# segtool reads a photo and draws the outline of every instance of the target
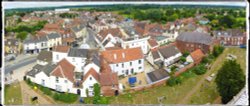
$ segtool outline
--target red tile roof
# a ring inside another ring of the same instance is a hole
[[[151,47],[154,47],[158,45],[157,41],[154,39],[149,39],[148,42]]]
[[[90,68],[90,70],[84,75],[83,82],[88,78],[88,76],[92,75],[99,83],[100,78],[98,73],[96,72],[97,71],[92,68]]]
[[[143,54],[141,48],[139,47],[135,48],[123,49],[112,50],[108,50],[101,52],[102,57],[103,55],[103,59],[104,59],[109,63],[118,63],[131,61],[141,59],[143,58]]]
[[[68,46],[55,46],[53,49],[53,51],[67,53],[69,51],[70,47]]]
[[[112,34],[110,35],[115,36],[121,38],[123,37],[122,33],[119,28],[108,28],[110,29],[105,29],[101,30],[98,34],[99,34],[102,40],[109,34]]]
[[[71,63],[64,58],[65,59],[63,59],[59,62],[58,62],[57,66],[51,73],[52,76],[58,76],[56,77],[66,78],[73,83],[74,81],[74,72],[75,66],[71,64]]]
[[[112,72],[108,73],[101,73],[100,76],[100,85],[103,86],[107,86],[118,85],[118,77],[117,73],[113,73]]]
[[[201,49],[198,49],[190,53],[191,56],[195,62],[200,60],[205,56],[203,52],[202,53]]]

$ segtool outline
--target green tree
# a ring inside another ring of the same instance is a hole
[[[25,31],[23,31],[19,33],[16,35],[16,39],[17,38],[23,41],[24,40],[27,38],[28,33]]]
[[[205,65],[204,64],[200,64],[196,66],[193,68],[194,73],[198,75],[200,75],[205,74],[207,70],[206,69]]]
[[[100,91],[100,85],[96,83],[95,85],[94,83],[94,95],[93,104],[100,104],[100,98],[101,100]]]
[[[217,89],[219,93],[222,98],[222,102],[225,104],[231,100],[245,85],[245,76],[242,69],[240,68],[240,64],[236,63],[236,61],[234,60],[227,60],[229,61],[225,61],[223,65],[219,70],[217,75],[215,81],[217,85]]]

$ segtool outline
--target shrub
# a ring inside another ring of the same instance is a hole
[[[167,81],[167,85],[172,86],[179,84],[183,83],[182,82],[181,78],[179,77],[170,77]]]
[[[186,62],[186,57],[182,56],[181,55],[180,60],[182,63]]]
[[[214,57],[218,57],[224,50],[224,47],[219,45],[215,45],[217,46],[214,46],[213,51],[212,53]]]
[[[204,64],[200,64],[196,66],[196,68],[195,66],[193,70],[195,74],[200,75],[201,75],[205,73],[206,73],[207,69],[206,71],[206,68]]]
[[[190,53],[187,51],[186,50],[183,54],[184,57],[187,57]]]
[[[56,100],[61,101],[67,103],[72,103],[76,101],[78,97],[78,95],[69,93],[56,93],[53,95],[53,99]]]
[[[45,94],[48,95],[52,95],[52,93],[50,89],[46,87],[41,86],[40,90]]]

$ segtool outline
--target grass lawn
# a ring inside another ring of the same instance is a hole
[[[22,100],[21,87],[19,83],[19,82],[15,83],[14,83],[10,85],[5,86],[5,96],[4,94],[5,98],[5,104],[10,104],[15,105],[20,104],[18,105],[22,104]]]
[[[214,102],[218,97],[219,99],[219,92],[218,94],[216,87],[215,78],[215,76],[211,82],[205,81],[199,89],[199,90],[192,95],[188,104],[199,104],[214,103],[218,104],[218,102]],[[243,49],[235,47],[236,48],[226,48],[224,52],[214,61],[213,65],[210,71],[209,70],[210,76],[213,72],[214,73],[216,74],[219,69],[222,65],[223,63],[226,59],[227,54],[232,54],[238,57],[236,61],[241,65],[241,67],[244,71],[245,74],[246,72],[246,49]]]
[[[204,80],[205,79],[205,75],[201,75],[197,76],[196,74],[196,76],[186,79],[181,83],[183,84],[177,85],[172,87],[163,85],[163,86],[158,87],[143,91],[141,91],[133,93],[127,93],[123,95],[120,95],[116,97],[110,97],[109,100],[111,104],[159,104],[158,100],[157,99],[158,97],[165,96],[167,100],[163,100],[162,103],[167,104],[178,104],[185,97],[186,97],[189,92],[193,90],[193,89],[197,84],[200,80]],[[213,103],[218,97],[219,99],[219,95],[216,89],[216,85],[213,78],[212,82],[205,81],[200,85],[202,86],[198,86],[198,90],[193,93],[185,102],[185,103],[190,104],[200,104]],[[237,56],[237,62],[241,64],[242,69],[245,70],[246,64],[246,51],[245,49],[235,48],[226,48],[224,52],[212,63],[213,65],[210,71],[207,72],[207,75],[211,75],[213,73],[217,74],[216,73],[216,72],[222,65],[225,60],[226,55],[229,53]]]
[[[189,91],[192,90],[193,86],[195,86],[197,81],[201,79],[203,77],[199,76],[194,76],[185,80],[184,80],[182,84],[171,87],[169,86],[163,85],[159,87],[153,88],[148,90],[125,94],[124,95],[120,95],[116,97],[110,97],[110,103],[113,104],[159,104],[158,99],[156,98],[163,96],[167,97],[166,98],[166,100],[163,100],[162,103],[167,104],[175,104],[179,102],[182,98],[184,98]]]

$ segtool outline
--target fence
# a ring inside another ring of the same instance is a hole
[[[130,88],[129,91],[131,94],[133,92],[146,90],[152,88],[163,85],[167,84],[166,83],[166,82],[170,77],[169,76],[167,77],[162,79],[155,82],[153,82],[149,84],[141,86]],[[193,64],[195,63],[192,63],[184,67],[177,72],[176,71],[175,76],[178,76],[182,73],[186,71],[195,65]]]

